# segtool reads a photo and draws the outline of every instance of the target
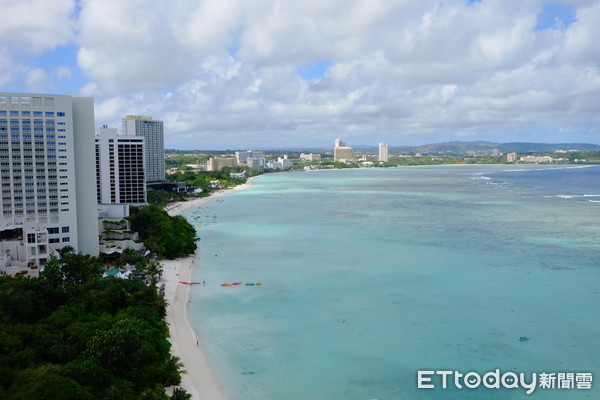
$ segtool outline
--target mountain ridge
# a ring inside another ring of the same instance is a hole
[[[513,152],[521,154],[534,154],[554,152],[558,150],[591,151],[600,151],[600,145],[587,143],[548,143],[526,142],[508,142],[504,143],[484,141],[450,141],[444,142],[410,146],[399,146],[389,145],[389,154],[412,154],[416,153],[438,155],[466,155],[472,152],[491,152],[495,149],[504,154]],[[267,153],[288,153],[292,154],[304,152],[313,153],[332,152],[333,147],[322,147],[309,146],[305,147],[258,147],[254,150],[261,150]],[[233,153],[237,149],[217,150],[193,150],[165,149],[165,152],[174,152],[178,153],[193,152],[203,152],[210,154]],[[360,152],[369,152],[374,153],[378,152],[378,146],[366,145],[350,145],[354,150]]]

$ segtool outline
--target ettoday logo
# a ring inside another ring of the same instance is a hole
[[[528,376],[524,373],[518,373],[510,371],[502,372],[498,369],[487,372],[482,375],[474,371],[463,373],[458,371],[444,370],[435,371],[431,370],[420,370],[417,374],[417,387],[420,389],[434,389],[438,388],[445,389],[452,383],[456,389],[474,389],[483,386],[489,389],[498,389],[502,388],[509,389],[523,389],[528,395],[533,393],[537,388],[550,389],[591,389],[592,385],[592,374],[588,372],[570,373],[532,373]]]

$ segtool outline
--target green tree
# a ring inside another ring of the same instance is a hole
[[[40,276],[54,287],[63,284],[81,284],[102,275],[103,267],[100,259],[86,254],[76,253],[69,253],[64,255],[61,259],[51,257],[49,262],[45,265],[44,270],[40,272]]]
[[[100,277],[93,274],[85,279],[79,279],[55,260],[52,268],[59,284],[45,276],[38,278],[20,278],[0,277],[0,398],[9,400],[20,399],[111,399],[138,400],[142,398],[167,399],[163,386],[180,384],[180,362],[169,353],[168,328],[164,318],[167,304],[154,287],[145,285],[142,281]],[[83,270],[93,270],[96,260],[69,255],[66,259],[77,260]]]
[[[148,191],[147,196],[148,203],[158,205],[163,205],[168,203],[173,197],[173,193],[168,192],[164,190],[152,190]]]
[[[132,225],[132,229],[138,232],[143,240],[145,247],[153,253],[162,257],[173,258],[193,253],[197,249],[195,228],[182,216],[177,216],[171,217],[162,209],[154,205],[150,205],[135,212],[129,217]]]
[[[17,375],[14,386],[8,392],[8,397],[12,400],[55,400],[60,393],[60,399],[71,400],[92,400],[94,397],[89,390],[82,386],[74,380],[60,373],[60,367],[52,364],[42,366],[35,368],[29,368],[22,371]]]
[[[179,388],[175,388],[170,399],[173,400],[191,400],[193,396],[183,389]]]
[[[58,250],[58,252],[62,258],[68,255],[76,253],[74,247],[67,245],[68,246],[64,246]]]
[[[148,263],[144,271],[146,274],[150,275],[151,279],[151,285],[155,287],[158,282],[159,276],[161,275],[163,271],[161,266],[158,261],[154,260]]]

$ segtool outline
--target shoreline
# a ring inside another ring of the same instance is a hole
[[[187,313],[187,305],[190,300],[189,294],[190,285],[181,284],[180,281],[188,282],[192,280],[192,276],[196,259],[196,254],[190,256],[173,260],[162,260],[163,272],[163,278],[161,282],[165,284],[165,299],[167,303],[166,321],[169,328],[169,340],[171,344],[171,354],[179,358],[183,365],[182,381],[180,386],[188,392],[194,400],[229,400],[219,384],[203,349],[204,345],[189,321]],[[222,195],[245,189],[250,186],[253,176],[243,184],[230,189],[221,190],[207,197],[196,198],[188,201],[169,204],[165,209],[170,216],[178,215],[191,208],[199,206]]]

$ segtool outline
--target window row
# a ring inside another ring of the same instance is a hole
[[[4,117],[8,116],[13,117],[32,117],[30,116],[37,117],[42,117],[44,116],[48,118],[52,118],[56,116],[59,117],[64,117],[66,116],[65,112],[57,112],[47,111],[45,112],[41,111],[37,111],[21,110],[23,111],[13,110],[8,111],[6,110],[0,110],[0,117]]]

